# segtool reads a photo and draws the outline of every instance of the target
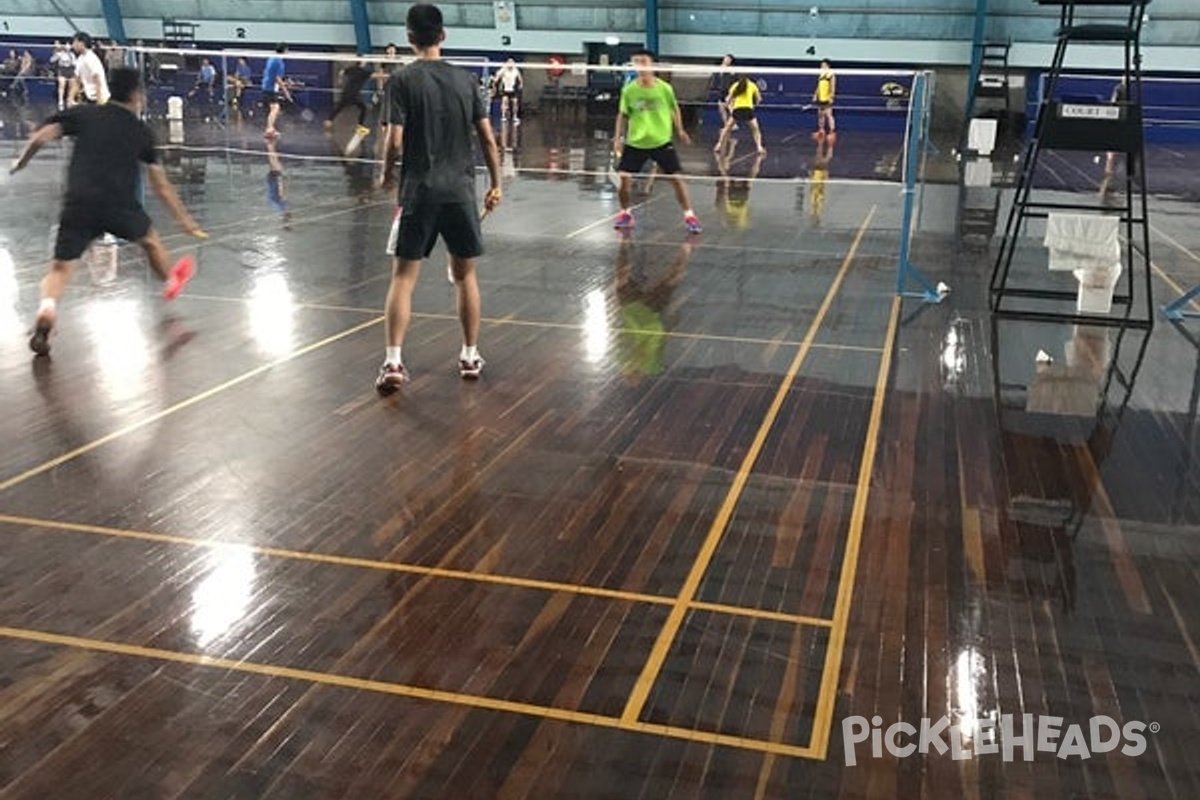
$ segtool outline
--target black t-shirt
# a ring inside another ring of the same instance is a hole
[[[68,204],[100,204],[122,207],[138,207],[139,164],[157,164],[154,136],[150,128],[129,109],[114,103],[101,106],[79,106],[53,116],[48,122],[60,124],[64,134],[76,140],[68,171],[66,198]]]
[[[465,69],[438,60],[419,60],[393,73],[387,88],[389,124],[403,126],[403,146],[399,196],[402,204],[416,200],[435,202],[473,202],[475,181],[475,159],[472,139],[476,123],[486,118],[487,111],[475,77]]]
[[[342,89],[343,97],[348,100],[356,99],[362,92],[366,84],[372,76],[372,71],[360,66],[352,66],[343,71],[342,78]]]

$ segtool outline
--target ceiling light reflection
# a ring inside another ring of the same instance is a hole
[[[143,392],[148,382],[144,373],[150,362],[149,343],[139,321],[139,302],[137,298],[126,296],[93,298],[85,308],[84,314],[94,348],[92,366],[101,385],[112,400],[121,402],[133,400]]]
[[[0,243],[0,332],[15,333],[22,330],[18,310],[19,288],[16,276],[15,262],[9,249],[4,245]]]
[[[247,546],[225,545],[213,550],[207,557],[212,569],[195,589],[192,599],[192,631],[199,646],[206,648],[238,626],[246,617],[254,591],[256,572],[253,552]]]
[[[603,291],[598,289],[593,289],[585,296],[583,329],[584,335],[585,357],[590,362],[597,363],[604,359],[608,352],[610,344],[610,330],[606,297]]]
[[[295,300],[284,275],[278,272],[264,272],[256,275],[249,294],[248,312],[250,333],[264,353],[275,356],[282,356],[294,349],[295,333]]]
[[[975,648],[968,648],[960,652],[956,661],[953,679],[953,695],[955,699],[954,712],[964,740],[974,738],[978,728],[977,721],[980,715],[977,687],[984,677],[985,669],[983,658]]]

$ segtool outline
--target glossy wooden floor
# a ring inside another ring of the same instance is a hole
[[[982,298],[987,259],[954,249],[949,192],[928,191],[917,260],[956,291],[941,307],[892,300],[899,216],[896,187],[830,183],[818,216],[805,183],[754,183],[746,215],[709,182],[694,189],[707,232],[688,241],[665,186],[646,199],[637,235],[622,241],[607,226],[615,201],[605,181],[512,176],[505,207],[486,223],[484,380],[466,385],[454,371],[459,339],[451,292],[437,258],[426,268],[405,358],[416,379],[397,399],[379,400],[370,387],[381,355],[387,200],[360,196],[365,176],[332,163],[288,162],[290,216],[286,222],[266,202],[267,159],[185,158],[185,195],[214,234],[186,296],[164,308],[135,253],[125,252],[116,276],[83,269],[64,304],[52,361],[31,361],[25,346],[63,162],[53,152],[31,173],[0,187],[0,543],[0,798],[1192,798],[1200,796],[1200,609],[1196,435],[1200,326],[1106,333],[990,320]],[[842,721],[857,715],[913,723],[1030,713],[1085,726],[1095,714],[1159,725],[1144,754],[1005,762],[998,756],[872,756],[865,742],[847,767]],[[1189,210],[1164,204],[1157,258],[1162,299],[1200,279]],[[684,155],[699,172],[706,157],[700,146]],[[1057,359],[1049,369],[1033,363],[1039,348]]]

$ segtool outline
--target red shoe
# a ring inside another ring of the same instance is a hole
[[[171,300],[176,298],[193,276],[195,271],[195,260],[190,256],[184,256],[176,263],[172,269],[163,291],[164,299]]]
[[[380,368],[375,384],[376,390],[380,396],[385,397],[392,395],[410,380],[409,374],[403,365],[384,363]]]

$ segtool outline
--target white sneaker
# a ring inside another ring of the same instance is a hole
[[[483,359],[477,356],[473,359],[459,359],[459,366],[460,376],[464,379],[473,380],[478,379],[481,375],[482,369],[485,363]]]

